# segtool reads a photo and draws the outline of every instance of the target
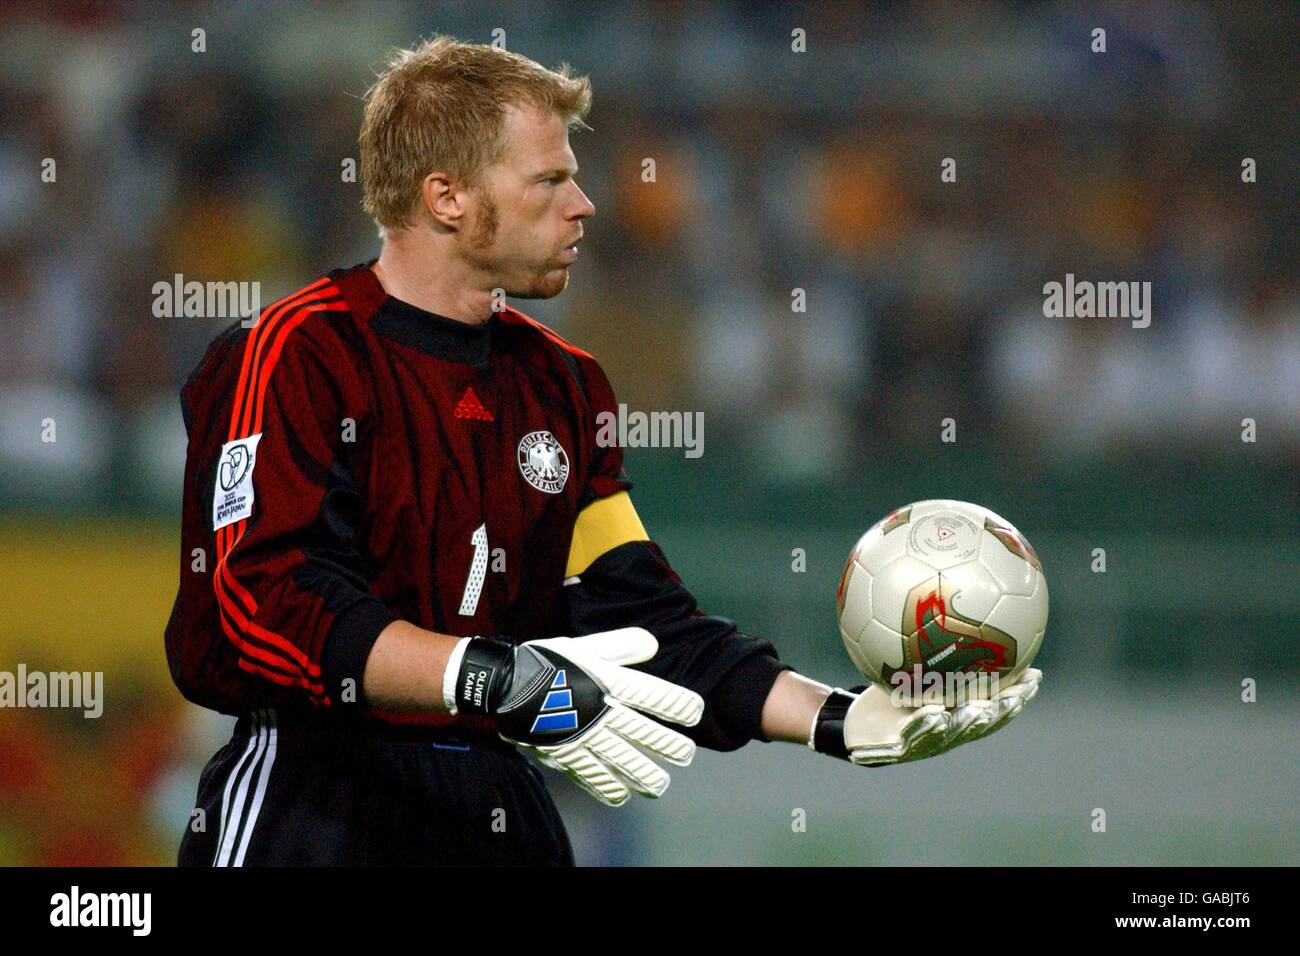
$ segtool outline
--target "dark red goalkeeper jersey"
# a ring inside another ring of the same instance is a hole
[[[761,707],[782,665],[769,641],[739,633],[730,620],[703,614],[643,528],[630,502],[621,449],[597,444],[596,414],[617,409],[611,386],[595,359],[511,307],[476,327],[433,314],[388,296],[367,264],[329,274],[264,310],[253,329],[235,325],[213,342],[180,393],[189,440],[183,500],[180,585],[165,640],[172,676],[188,700],[231,715],[266,706],[301,709],[326,722],[347,711],[365,720],[425,724],[468,739],[494,733],[483,717],[383,713],[358,701],[365,661],[380,631],[396,618],[452,635],[497,635],[516,641],[639,625],[659,640],[658,655],[638,668],[698,691],[707,702],[703,720],[685,732],[703,746],[727,751],[761,737]]]

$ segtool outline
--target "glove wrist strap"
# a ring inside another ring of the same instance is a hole
[[[454,691],[454,713],[483,714],[493,713],[511,682],[514,666],[514,644],[494,638],[471,638],[463,646]]]
[[[472,638],[466,637],[458,640],[449,657],[444,672],[442,684],[442,699],[444,708],[452,715],[457,714],[457,690],[461,665],[465,651]]]
[[[823,703],[816,717],[809,743],[812,748],[818,752],[845,760],[849,759],[844,736],[844,721],[849,708],[856,699],[856,695],[847,692],[839,688],[835,688]]]

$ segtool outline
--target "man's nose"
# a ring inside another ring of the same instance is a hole
[[[579,200],[573,212],[573,217],[579,219],[586,218],[594,216],[595,210],[594,205],[581,189],[576,187]]]

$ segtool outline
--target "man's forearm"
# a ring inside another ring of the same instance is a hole
[[[405,621],[398,620],[391,623],[381,632],[367,659],[363,681],[364,700],[370,705],[387,710],[446,711],[443,696],[443,679],[450,655],[461,638],[424,629]],[[832,688],[792,671],[785,671],[778,676],[764,704],[762,715],[762,732],[768,739],[806,744],[817,714]]]
[[[784,671],[777,678],[764,704],[762,715],[762,732],[768,739],[807,744],[817,713],[833,688],[792,671]]]
[[[372,648],[366,662],[363,680],[363,692],[366,703],[382,709],[396,711],[446,711],[443,695],[443,680],[450,655],[461,638],[424,629],[405,621],[397,620],[386,626]]]

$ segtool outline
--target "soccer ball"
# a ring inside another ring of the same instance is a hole
[[[900,672],[912,680],[937,672],[927,683],[958,680],[947,675],[996,674],[998,680],[983,679],[978,686],[1007,686],[1031,664],[1043,640],[1048,613],[1048,590],[1041,563],[1027,540],[1006,520],[979,505],[950,500],[926,500],[897,509],[870,528],[855,545],[846,564],[837,592],[837,621],[850,658],[866,677],[889,691],[902,683]],[[973,687],[977,679],[961,678]]]

